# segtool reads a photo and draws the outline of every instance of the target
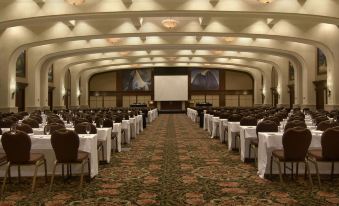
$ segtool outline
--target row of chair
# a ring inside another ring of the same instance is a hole
[[[35,188],[37,172],[39,166],[44,165],[45,178],[47,183],[47,163],[44,155],[40,153],[31,153],[31,140],[27,133],[18,130],[6,132],[2,135],[1,141],[5,154],[0,154],[1,165],[6,164],[6,174],[5,174],[1,190],[1,194],[4,194],[6,182],[8,177],[10,178],[10,169],[13,165],[18,167],[18,175],[19,181],[21,175],[20,166],[35,165],[32,187],[32,192],[34,192]],[[90,157],[89,153],[78,150],[79,146],[79,136],[73,131],[61,129],[53,132],[51,136],[51,143],[56,157],[52,174],[50,186],[50,191],[52,188],[57,164],[63,164],[62,173],[64,176],[64,164],[68,165],[73,164],[81,164],[81,175],[79,188],[81,189],[83,184],[84,168],[85,163],[88,162],[88,174],[90,180]]]

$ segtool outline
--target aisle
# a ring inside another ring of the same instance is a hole
[[[143,133],[133,140],[129,151],[112,155],[112,164],[99,167],[99,176],[86,186],[81,196],[75,189],[79,179],[74,179],[72,186],[62,184],[59,178],[53,194],[46,193],[48,185],[43,184],[42,178],[40,178],[36,194],[7,192],[6,202],[19,200],[22,205],[32,205],[44,202],[48,205],[60,205],[64,204],[79,205],[206,205],[283,205],[287,204],[304,205],[327,205],[331,202],[339,202],[338,179],[332,185],[330,190],[325,184],[322,191],[309,189],[309,184],[300,177],[297,183],[289,182],[283,188],[277,179],[273,182],[258,178],[254,165],[241,163],[239,154],[226,151],[226,145],[220,144],[218,140],[208,139],[208,134],[194,124],[184,115],[160,115]],[[26,179],[27,184],[14,185],[10,185],[8,192],[20,187],[21,191],[29,187],[31,179]]]

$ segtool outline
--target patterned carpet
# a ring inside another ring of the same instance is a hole
[[[14,182],[8,186],[1,205],[45,205],[49,206],[70,205],[209,205],[318,205],[337,205],[339,201],[339,177],[333,181],[324,181],[321,190],[315,186],[312,190],[309,183],[301,177],[295,182],[287,180],[285,185],[280,184],[277,177],[272,181],[262,179],[257,176],[254,164],[245,164],[241,162],[239,154],[235,152],[228,152],[225,145],[221,144],[218,140],[208,138],[208,134],[190,121],[186,115],[162,115],[146,129],[143,133],[133,140],[129,151],[112,154],[112,163],[105,165],[100,165],[99,174],[90,184],[86,183],[82,193],[76,189],[79,182],[77,177],[68,182],[64,183],[57,178],[53,193],[48,192],[48,184],[45,184],[43,178],[38,178],[37,191],[33,194],[29,193],[31,179],[26,178],[23,183],[18,184]]]

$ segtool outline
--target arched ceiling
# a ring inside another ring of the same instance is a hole
[[[85,62],[97,63],[108,59],[90,54],[129,51],[128,55],[112,55],[112,59],[119,61],[124,60],[124,65],[131,66],[137,63],[156,65],[157,61],[166,66],[172,66],[181,63],[198,62],[202,66],[215,63],[221,64],[224,57],[228,58],[224,63],[231,63],[239,59],[279,66],[270,56],[282,57],[292,61],[304,69],[309,69],[305,55],[310,50],[310,46],[323,49],[331,64],[335,55],[336,44],[339,40],[339,0],[276,0],[269,4],[262,4],[255,0],[86,0],[84,4],[79,6],[70,5],[63,0],[1,0],[0,5],[0,49],[4,51],[3,58],[9,57],[7,68],[12,69],[14,61],[22,49],[41,50],[34,55],[38,73],[46,63],[52,63],[61,58],[78,57],[67,66],[81,65]],[[177,27],[173,29],[164,28],[161,21],[169,17],[178,21]],[[121,38],[119,42],[111,44],[105,40],[110,37]],[[224,37],[236,37],[232,42],[225,41]],[[252,58],[242,53],[253,53],[258,55]],[[204,54],[195,51],[210,51]],[[93,70],[100,72],[99,66]],[[324,39],[324,31],[328,37]],[[220,49],[222,55],[217,53]]]

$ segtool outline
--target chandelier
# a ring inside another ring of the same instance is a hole
[[[67,3],[72,5],[77,6],[85,3],[85,0],[65,0]]]
[[[117,43],[121,41],[121,38],[107,38],[107,42],[108,42],[112,44],[113,44]]]
[[[166,18],[168,19],[165,19],[161,22],[163,26],[167,28],[168,29],[172,29],[176,27],[178,23],[178,21],[174,19],[170,18]]]
[[[273,2],[273,0],[259,0],[257,1],[263,4],[268,4]]]

